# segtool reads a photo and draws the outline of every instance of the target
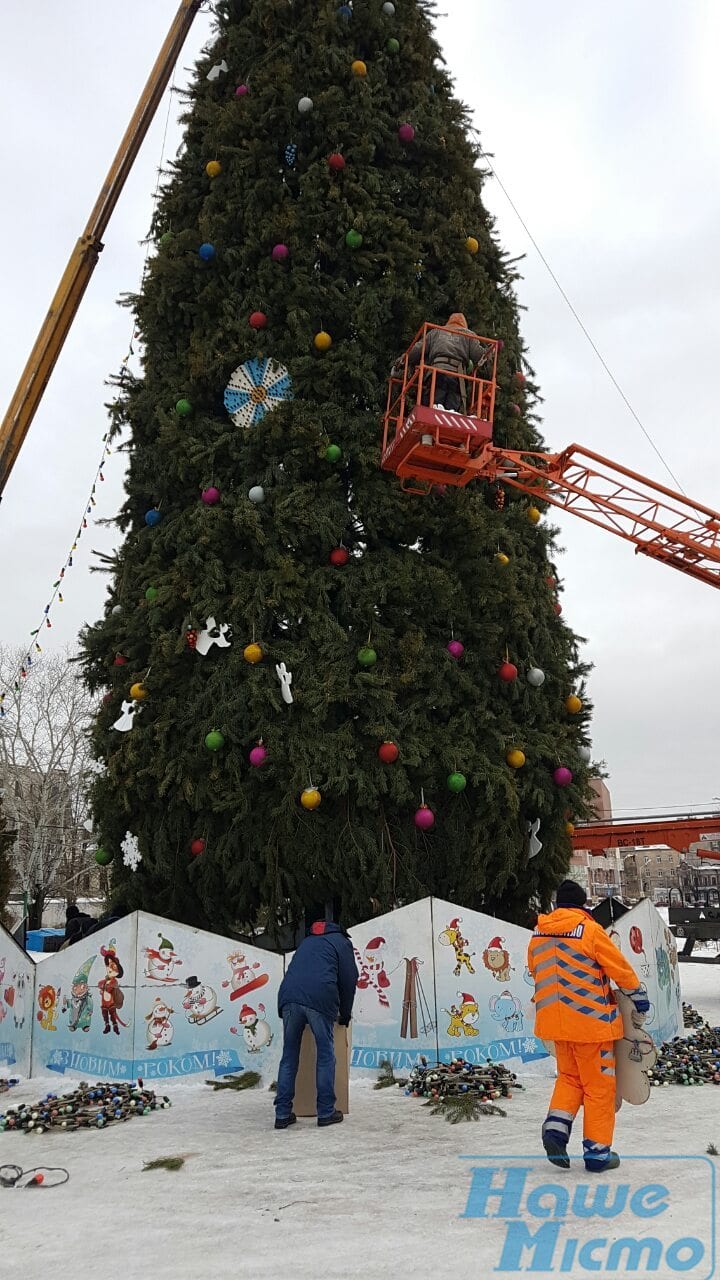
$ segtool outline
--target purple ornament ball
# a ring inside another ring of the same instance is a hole
[[[398,137],[401,142],[405,144],[410,143],[415,139],[415,129],[410,123],[403,123],[398,130]]]
[[[268,754],[267,750],[262,744],[258,744],[249,752],[249,763],[254,767],[260,767],[266,762]]]
[[[282,243],[274,245],[271,255],[273,261],[279,262],[283,262],[288,259],[290,252],[288,246]]]
[[[565,787],[571,784],[573,777],[571,770],[564,766],[560,766],[554,770],[553,777],[555,784],[561,787]]]
[[[213,485],[202,491],[201,498],[203,503],[207,505],[216,505],[220,500],[220,491]]]
[[[422,805],[416,812],[414,816],[414,822],[416,827],[421,830],[430,830],[434,825],[435,821],[435,817],[432,811],[429,807]]]
[[[446,646],[447,651],[453,658],[458,659],[464,654],[465,647],[462,642],[452,639]]]
[[[235,94],[236,97],[241,98],[247,95],[249,91],[247,84],[241,84],[236,87]]]

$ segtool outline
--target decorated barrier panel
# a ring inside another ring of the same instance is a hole
[[[159,1080],[256,1070],[266,1085],[276,1078],[283,1037],[276,1000],[284,969],[290,959],[145,913],[137,913],[34,965],[6,933],[0,934],[0,1067],[10,1066],[19,1074],[56,1074],[86,1077]],[[353,1017],[352,1076],[373,1080],[383,1059],[403,1073],[424,1056],[447,1061],[460,1054],[473,1062],[502,1061],[517,1071],[554,1072],[554,1063],[533,1033],[533,985],[525,965],[530,931],[436,898],[428,898],[351,928],[359,977]],[[643,901],[608,930],[637,971],[652,1004],[646,1025],[657,1044],[682,1032],[682,1016],[678,965],[674,939],[653,905]]]
[[[9,1074],[26,1075],[30,1072],[35,966],[7,931],[0,924],[0,1073],[8,1069]]]
[[[683,1032],[682,1004],[679,966],[675,939],[654,905],[646,900],[639,903],[606,930],[636,971],[642,985],[646,988],[651,1006],[643,1025],[658,1046]]]
[[[530,931],[435,898],[429,898],[352,928],[351,932],[360,977],[353,1018],[352,1075],[360,1078],[376,1071],[385,1058],[401,1071],[412,1067],[422,1054],[448,1061],[459,1054],[476,1063],[489,1059],[545,1072],[552,1069],[546,1049],[533,1037],[532,990],[525,964]]]
[[[139,1076],[148,1080],[173,1079],[200,1073],[221,1075],[253,1068],[267,1084],[275,1077],[280,1048],[276,1010],[277,992],[283,971],[282,957],[239,945],[232,940],[144,913],[137,913],[44,960],[36,976],[37,1023],[33,1037],[32,1074],[53,1073],[123,1079]]]

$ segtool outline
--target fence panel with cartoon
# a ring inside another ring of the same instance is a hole
[[[32,1032],[35,966],[7,931],[0,924],[0,1075],[28,1075],[30,1071]]]

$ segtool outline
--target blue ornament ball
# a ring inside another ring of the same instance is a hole
[[[200,257],[203,261],[208,262],[214,259],[216,255],[215,247],[209,243],[203,243],[200,247],[198,251]]]
[[[298,150],[297,144],[289,143],[285,148],[284,156],[286,165],[289,167],[294,167],[297,158]]]
[[[351,19],[354,14],[350,5],[344,4],[338,7],[337,12],[338,17],[347,20]]]
[[[146,512],[144,519],[147,526],[151,528],[157,526],[160,522],[162,518],[161,512],[156,507]]]

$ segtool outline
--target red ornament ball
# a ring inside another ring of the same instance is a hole
[[[112,700],[113,694],[109,691],[102,697],[102,705],[107,706]]]
[[[256,331],[264,329],[267,327],[268,319],[266,314],[261,311],[254,311],[249,317],[249,324]]]
[[[118,667],[126,665],[128,661],[127,657],[120,654],[117,654],[114,660],[113,665],[116,667]]]
[[[554,611],[557,617],[562,614],[562,607],[557,601],[554,605]]]
[[[191,842],[190,851],[193,856],[197,856],[203,853],[206,847],[206,843],[204,839],[200,838],[196,838]]]
[[[514,384],[518,387],[524,387],[526,384],[526,378],[522,371],[517,371],[514,376]]]
[[[338,173],[343,171],[346,166],[346,162],[342,154],[336,152],[331,154],[328,158],[328,165],[331,171]]]
[[[337,547],[331,551],[329,559],[331,564],[337,567],[345,566],[348,562],[350,557],[347,548],[343,547]]]
[[[509,407],[512,413],[516,416],[521,416],[522,411],[520,406],[516,403],[510,403]]]
[[[399,758],[399,750],[396,744],[390,741],[385,741],[379,747],[377,753],[379,759],[385,764],[393,763]]]
[[[505,683],[509,683],[515,680],[518,675],[518,669],[514,664],[508,661],[504,661],[500,666],[497,673],[501,681]]]

